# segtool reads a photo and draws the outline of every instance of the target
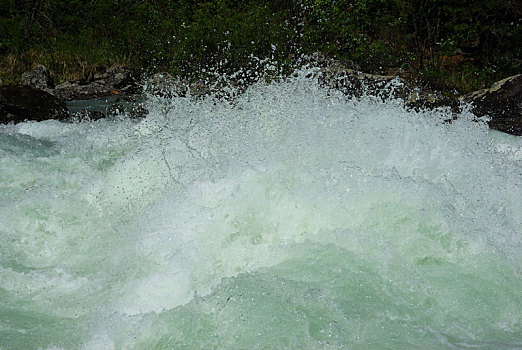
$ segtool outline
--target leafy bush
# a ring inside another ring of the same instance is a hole
[[[521,71],[521,45],[512,45],[522,42],[522,12],[516,0],[270,0],[262,2],[251,0],[93,0],[86,2],[78,0],[4,0],[0,5],[0,63],[10,71],[2,73],[5,80],[17,80],[23,69],[29,69],[36,59],[47,62],[59,80],[83,74],[87,70],[116,63],[123,63],[150,70],[165,70],[184,75],[201,75],[209,66],[220,72],[232,72],[242,67],[252,67],[258,59],[271,58],[287,71],[299,55],[320,51],[330,56],[351,61],[362,70],[379,73],[393,67],[415,70],[434,82],[447,80],[454,87],[466,90]],[[18,66],[9,64],[16,55]]]

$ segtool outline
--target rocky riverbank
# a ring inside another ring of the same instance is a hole
[[[136,94],[141,92],[141,77],[139,72],[128,67],[118,66],[114,66],[101,73],[93,73],[79,80],[66,82],[60,84],[55,86],[54,82],[48,69],[42,65],[36,65],[33,71],[25,72],[22,76],[21,85],[31,86],[36,89],[42,90],[58,98],[63,101],[80,100],[105,98],[117,94],[123,94],[127,95],[132,94]]]
[[[42,65],[36,65],[34,69],[23,74],[19,85],[0,86],[0,123],[12,122],[17,123],[28,119],[39,121],[49,119],[67,120],[82,119],[94,120],[121,113],[125,113],[132,117],[144,117],[147,112],[140,104],[136,102],[142,92],[143,83],[139,72],[128,67],[118,66],[111,67],[104,72],[91,74],[80,80],[65,82],[56,86],[48,69]],[[102,111],[90,109],[68,111],[65,102],[92,99],[108,99],[107,109]]]
[[[322,84],[341,91],[347,95],[358,97],[364,94],[380,97],[384,99],[391,98],[397,98],[402,100],[408,108],[419,109],[448,108],[455,114],[460,112],[462,104],[470,104],[472,112],[478,117],[485,117],[489,119],[488,124],[490,128],[518,136],[522,136],[522,74],[509,77],[494,83],[490,88],[477,91],[457,97],[451,97],[440,92],[421,87],[415,80],[400,72],[390,75],[375,75],[363,73],[349,68],[340,62],[328,58],[318,57],[315,62],[321,67],[319,79]]]
[[[83,79],[55,85],[48,70],[43,65],[37,65],[33,71],[24,73],[20,85],[0,86],[0,123],[19,122],[29,119],[39,121],[49,119],[67,120],[71,117],[97,119],[123,112],[133,117],[143,117],[149,112],[141,105],[133,102],[144,93],[163,96],[188,94],[198,96],[219,92],[219,83],[212,86],[202,81],[188,81],[172,77],[167,73],[158,73],[151,77],[145,78],[131,68],[119,66],[112,67],[101,73],[97,73]],[[315,72],[320,83],[324,86],[341,91],[349,96],[359,97],[365,94],[387,99],[392,98],[401,99],[408,108],[420,109],[425,108],[448,108],[456,114],[459,110],[462,102],[471,104],[473,113],[480,117],[486,116],[490,119],[489,126],[493,129],[516,135],[522,135],[522,75],[512,76],[496,83],[490,88],[455,98],[416,85],[415,81],[399,71],[392,75],[375,75],[363,73],[349,68],[347,64],[321,56],[315,56],[312,64],[320,69]],[[108,98],[116,95],[113,105],[105,111],[82,110],[71,113],[67,111],[64,101]]]

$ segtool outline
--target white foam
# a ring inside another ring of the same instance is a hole
[[[151,98],[149,115],[140,122],[103,120],[91,123],[65,124],[56,122],[26,123],[3,128],[1,132],[27,135],[36,140],[52,141],[53,152],[32,156],[21,152],[4,156],[2,164],[16,170],[0,173],[0,180],[10,186],[9,200],[1,203],[0,230],[3,256],[26,267],[49,268],[46,272],[17,272],[2,265],[2,285],[10,293],[25,286],[53,286],[55,294],[37,291],[33,299],[53,305],[63,300],[91,303],[86,309],[93,337],[83,345],[86,349],[117,347],[117,332],[125,332],[127,320],[184,306],[196,296],[208,295],[225,278],[277,265],[292,256],[294,247],[305,242],[333,244],[379,262],[383,275],[391,273],[398,258],[407,266],[427,257],[457,263],[491,251],[502,252],[520,272],[520,260],[522,196],[520,192],[522,140],[493,133],[466,111],[453,124],[445,124],[445,111],[409,112],[396,100],[382,102],[374,98],[350,99],[322,88],[302,72],[294,79],[269,85],[258,83],[232,103],[215,99]]]

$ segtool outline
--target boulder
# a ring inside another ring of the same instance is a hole
[[[94,80],[104,84],[121,93],[130,93],[132,94],[140,92],[139,90],[140,80],[140,74],[135,70],[128,67],[120,66],[113,66],[108,69],[103,73],[94,75]]]
[[[471,103],[472,107],[471,111],[476,115],[480,117],[487,116],[490,118],[489,124],[490,128],[515,135],[522,136],[522,74],[518,74],[494,83],[491,88],[477,91],[466,95],[460,99],[465,102]]]
[[[155,74],[144,81],[144,92],[152,95],[164,97],[171,97],[175,95],[185,95],[186,91],[185,84],[168,73],[164,72],[160,72]]]
[[[347,95],[359,98],[364,95],[375,96],[386,98],[392,98],[405,97],[409,89],[401,79],[395,76],[386,76],[369,74],[360,72],[347,68],[334,67],[323,68],[319,77],[319,83],[342,92]]]
[[[168,73],[163,72],[155,74],[144,81],[144,92],[155,96],[164,97],[182,96],[203,97],[214,93],[217,96],[225,97],[226,95],[225,91],[226,85],[218,81],[199,79],[185,79],[175,78]]]
[[[98,98],[102,98],[110,96],[118,92],[112,89],[111,87],[97,81],[87,84],[83,84],[78,81],[73,82],[67,82],[60,84],[53,90],[52,94],[57,97],[64,101],[93,99]]]
[[[36,89],[43,90],[53,89],[55,86],[54,82],[51,76],[49,70],[45,66],[38,64],[32,71],[26,72],[22,74],[21,84],[32,87]]]
[[[417,111],[425,109],[447,108],[453,113],[457,113],[461,111],[459,103],[457,99],[445,95],[438,91],[432,91],[427,89],[416,88],[409,90],[407,96],[402,97],[405,103],[406,107],[411,108]],[[455,114],[452,118],[456,118]]]
[[[365,96],[372,96],[377,97],[383,100],[391,99],[399,99],[403,101],[406,107],[417,110],[421,109],[448,108],[453,112],[457,112],[459,104],[456,99],[446,96],[440,92],[421,87],[412,79],[398,69],[389,75],[381,75],[364,73],[351,68],[354,63],[340,61],[325,57],[317,54],[314,58],[313,65],[320,68],[317,74],[319,83],[325,86],[342,92],[346,95],[358,98]]]
[[[28,120],[40,121],[50,119],[56,119],[63,120],[70,117],[64,102],[52,95],[44,91],[36,89],[32,87],[23,85],[5,85],[0,87],[0,123],[7,123],[12,122],[16,123]]]
[[[103,98],[116,94],[133,94],[141,92],[139,73],[131,68],[120,66],[114,66],[101,73],[96,73],[76,81],[67,82],[60,84],[53,90],[52,94],[65,101],[76,100],[81,100]]]

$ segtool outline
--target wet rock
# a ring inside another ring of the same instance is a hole
[[[469,94],[462,97],[461,100],[472,104],[472,112],[479,117],[488,116],[490,119],[489,124],[490,128],[515,135],[522,135],[522,74],[518,74],[494,83],[491,88],[477,91]]]
[[[160,97],[189,96],[196,97],[202,97],[214,93],[218,96],[222,91],[224,86],[215,81],[212,82],[201,79],[196,79],[192,80],[176,78],[172,77],[169,73],[157,73],[145,80],[144,89],[145,92]],[[213,84],[213,88],[209,87]]]
[[[36,89],[43,90],[49,92],[48,89],[54,89],[55,85],[53,80],[48,69],[44,66],[38,63],[32,71],[26,72],[22,74],[21,81],[21,85],[24,85],[32,87]]]
[[[0,123],[7,123],[12,122],[16,123],[28,120],[43,121],[41,120],[54,119],[63,120],[69,117],[69,113],[64,102],[52,95],[44,91],[36,89],[32,87],[23,85],[6,85],[0,87]]]
[[[82,100],[107,97],[118,92],[113,92],[113,89],[105,84],[97,82],[93,82],[88,84],[83,84],[79,81],[74,82],[68,82],[57,85],[53,92],[53,95],[65,101],[76,100]]]
[[[131,68],[119,66],[114,66],[101,73],[97,73],[76,81],[66,82],[57,86],[52,93],[57,97],[65,101],[91,99],[108,97],[112,95],[129,94],[135,94],[141,92],[139,73]]]
[[[364,96],[372,96],[380,98],[383,100],[391,99],[399,99],[403,101],[406,107],[418,110],[422,109],[447,108],[454,112],[458,112],[459,106],[458,101],[439,92],[420,87],[406,79],[402,78],[400,69],[394,70],[392,75],[380,75],[364,73],[350,68],[351,64],[331,59],[323,56],[317,56],[313,66],[321,67],[317,74],[319,83],[330,88],[340,91],[349,96],[358,98]]]
[[[107,107],[106,114],[108,116],[116,116],[121,115],[126,113],[126,109],[125,105],[121,103],[111,105],[108,109]]]
[[[102,111],[90,110],[82,110],[71,114],[69,120],[74,121],[92,121],[101,119],[106,117],[105,113],[101,112]]]
[[[383,99],[396,98],[403,100],[405,106],[416,110],[423,109],[448,108],[455,119],[460,109],[460,101],[473,104],[472,112],[479,117],[486,116],[490,118],[489,124],[490,128],[516,135],[522,135],[522,74],[510,77],[495,83],[491,88],[473,92],[458,99],[420,86],[416,83],[398,76],[400,71],[393,75],[384,76],[362,73],[347,67],[341,62],[319,55],[316,60],[320,70],[318,74],[319,82],[325,86],[341,91],[347,95],[358,98],[364,95],[379,97]]]
[[[186,90],[185,85],[180,79],[176,79],[168,73],[162,72],[161,73],[157,73],[145,80],[144,88],[144,92],[153,95],[163,97],[172,97],[176,95],[180,96],[184,96],[186,94]]]
[[[107,116],[112,117],[122,115],[124,115],[132,119],[138,119],[146,117],[148,115],[149,111],[141,104],[134,103],[130,104],[125,104],[119,103],[111,106],[107,109],[106,114]]]
[[[400,78],[393,76],[385,76],[368,74],[345,68],[337,69],[332,70],[332,66],[323,70],[318,80],[322,84],[340,91],[349,96],[358,97],[365,95],[382,97],[383,99],[404,97],[408,95],[407,91],[408,87]]]
[[[120,93],[131,94],[141,93],[141,83],[140,76],[139,72],[134,69],[128,67],[120,66],[113,66],[106,70],[105,72],[96,74],[93,75],[93,81],[107,86],[116,91]]]
[[[129,110],[128,114],[130,118],[135,119],[139,119],[144,118],[148,115],[149,111],[141,104],[136,104]]]
[[[449,108],[450,111],[457,114],[460,110],[460,105],[457,99],[449,97],[437,91],[432,91],[421,89],[415,88],[410,90],[407,97],[403,98],[406,106],[415,110],[429,109],[444,108]]]

